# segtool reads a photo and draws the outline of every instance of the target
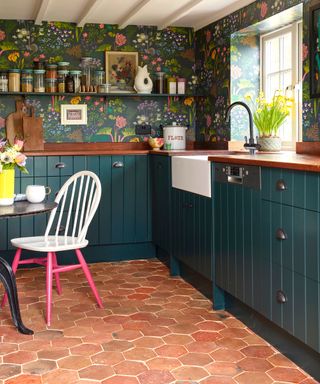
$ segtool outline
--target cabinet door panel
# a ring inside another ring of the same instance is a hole
[[[112,167],[112,187],[111,185],[112,193],[112,204],[111,208],[112,214],[112,243],[121,243],[123,238],[124,228],[123,218],[124,216],[124,168],[116,168]],[[119,162],[124,162],[123,156],[112,156],[112,163]]]
[[[112,191],[111,187],[112,169],[112,161],[111,156],[100,156],[100,179],[102,188],[102,192],[101,199],[99,207],[99,234],[100,244],[110,244],[112,241],[112,212],[111,208],[112,204]]]
[[[141,242],[150,241],[151,239],[150,203],[150,187],[148,163],[148,156],[126,156],[133,164],[132,174],[128,175],[128,182],[130,179],[133,187],[135,182],[135,199],[131,196],[132,206],[132,230],[127,227],[126,231],[135,234],[134,239],[137,242]]]
[[[136,180],[136,173],[141,165],[142,164],[136,164],[134,156],[125,156],[124,160],[123,179],[123,191],[124,195],[123,200],[124,207],[123,208],[123,215],[125,215],[123,222],[123,242],[132,242],[136,241],[136,229],[139,231],[138,225],[140,224],[141,226],[145,223],[143,215],[144,214],[143,209],[144,208],[143,203],[138,206],[138,202],[145,197],[142,191],[140,192],[136,181],[143,181],[141,180]],[[139,219],[137,219],[141,212],[142,217]],[[139,229],[144,233],[145,228]],[[138,224],[136,228],[136,219]],[[145,170],[141,169],[140,172]],[[140,188],[143,189],[143,186]],[[146,170],[145,175],[146,177]]]

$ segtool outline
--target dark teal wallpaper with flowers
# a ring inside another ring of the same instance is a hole
[[[58,22],[45,23],[41,26],[36,26],[30,21],[13,21],[1,20],[0,25],[0,69],[17,68],[30,68],[35,58],[47,60],[48,62],[69,61],[72,68],[79,69],[81,56],[90,56],[94,58],[96,66],[104,68],[104,56],[106,50],[135,51],[139,52],[139,64],[147,65],[151,74],[157,71],[162,71],[169,75],[176,75],[187,78],[187,91],[192,95],[195,85],[194,32],[189,28],[168,28],[159,32],[155,27],[131,26],[119,31],[114,25],[88,24],[83,28],[77,28],[74,24]],[[37,115],[43,116],[45,140],[49,142],[70,141],[144,141],[145,137],[135,135],[135,124],[151,123],[153,136],[159,134],[159,125],[175,123],[184,125],[189,124],[193,129],[189,130],[189,138],[194,137],[194,101],[192,97],[179,99],[131,97],[98,98],[93,96],[71,97],[58,96],[54,97],[43,96],[39,97],[31,96],[26,99],[26,103],[34,106]],[[88,124],[79,126],[64,126],[60,124],[60,107],[61,103],[70,104],[86,103],[88,107]],[[4,136],[5,117],[15,109],[14,98],[7,96],[0,96],[0,135]]]
[[[248,27],[289,8],[301,3],[301,0],[259,0],[207,26],[196,32],[195,41],[196,72],[199,84],[199,93],[207,96],[200,99],[196,107],[197,140],[226,141],[230,139],[230,126],[225,121],[225,111],[230,102],[230,40],[231,34]],[[320,123],[320,99],[309,99],[309,65],[308,46],[309,42],[308,29],[308,14],[309,0],[304,0],[304,32],[303,55],[303,141],[320,141],[319,127]]]

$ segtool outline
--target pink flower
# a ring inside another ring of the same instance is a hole
[[[157,62],[161,62],[162,60],[159,56],[157,59]]]
[[[147,60],[148,58],[148,56],[147,55],[143,55],[143,60]]]
[[[44,54],[40,54],[39,57],[39,59],[44,59],[45,57],[45,55]]]
[[[205,116],[206,118],[206,123],[207,127],[210,127],[212,122],[212,118],[211,115],[207,115]]]
[[[24,53],[24,57],[26,57],[30,56],[30,52],[26,51]]]
[[[99,101],[95,101],[94,104],[95,106],[99,105]]]
[[[85,100],[90,100],[91,98],[91,96],[87,96],[86,95]]]
[[[125,35],[117,33],[115,37],[115,42],[117,46],[123,46],[127,41],[127,39]]]
[[[99,110],[101,112],[103,112],[103,107],[100,107]]]
[[[24,144],[24,141],[17,138],[15,138],[14,141],[14,148],[18,151],[20,151],[22,148]]]
[[[17,155],[15,159],[15,163],[22,167],[26,165],[26,161],[27,157],[23,154],[21,153]]]
[[[99,28],[102,29],[104,28],[104,24],[99,24]]]
[[[86,32],[85,32],[81,35],[85,38],[89,37],[88,36],[88,33]]]
[[[211,32],[212,31],[208,30],[206,32],[206,39],[207,43],[210,42],[211,38]]]
[[[116,119],[116,127],[120,129],[125,127],[127,124],[127,119],[125,117],[121,116],[117,116]]]
[[[0,31],[0,41],[4,40],[6,36],[5,32],[1,30]]]
[[[161,71],[161,67],[159,66],[157,66],[156,69],[159,73]]]
[[[268,10],[268,6],[266,2],[262,2],[261,5],[261,17],[264,18],[265,18],[266,15]]]
[[[305,44],[303,44],[303,53],[302,51],[303,55],[303,61],[307,59],[308,55],[308,46]]]
[[[154,66],[156,64],[156,60],[153,60],[152,63]]]

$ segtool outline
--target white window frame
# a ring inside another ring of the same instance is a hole
[[[266,77],[266,73],[264,69],[265,65],[264,61],[266,46],[265,41],[271,38],[275,38],[288,32],[292,32],[292,58],[291,60],[293,64],[292,69],[292,88],[291,93],[295,100],[292,113],[292,141],[283,141],[282,144],[283,149],[291,150],[295,150],[296,142],[302,140],[302,71],[303,67],[302,54],[302,38],[303,32],[301,19],[289,25],[271,32],[264,34],[260,36],[260,74],[261,72],[260,81],[260,89],[264,91],[265,89]]]

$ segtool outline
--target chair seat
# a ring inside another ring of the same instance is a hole
[[[37,236],[35,237],[28,237],[16,238],[11,240],[12,245],[18,248],[34,251],[43,252],[57,252],[61,251],[78,249],[86,247],[88,244],[88,240],[84,239],[84,240],[80,242],[77,237],[67,236]]]

